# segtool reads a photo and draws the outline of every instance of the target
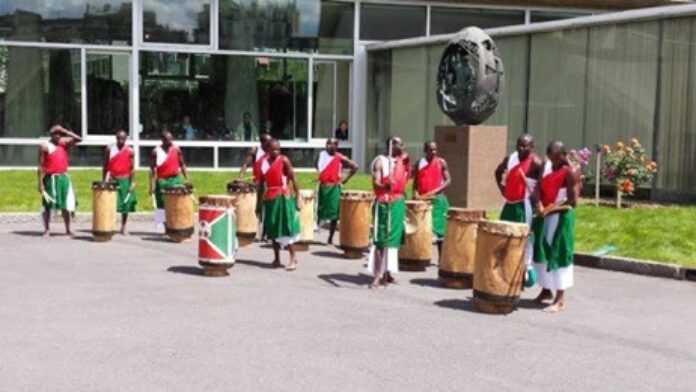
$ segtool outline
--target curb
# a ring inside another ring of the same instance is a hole
[[[696,269],[668,263],[660,263],[653,261],[611,256],[595,256],[583,253],[575,253],[573,262],[577,265],[592,268],[608,270],[648,276],[680,280],[685,280],[696,281]]]

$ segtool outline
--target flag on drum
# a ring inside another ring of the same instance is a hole
[[[236,240],[235,220],[232,210],[227,208],[201,206],[199,213],[199,260],[210,263],[214,263],[229,264],[234,263],[234,253],[237,247]]]

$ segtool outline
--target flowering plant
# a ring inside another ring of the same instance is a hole
[[[591,156],[592,156],[592,152],[588,147],[583,147],[581,150],[571,149],[568,154],[568,161],[573,165],[581,172],[583,181],[588,181],[591,177],[590,173],[587,171]]]
[[[657,171],[657,165],[654,161],[647,159],[645,150],[637,138],[632,138],[627,145],[620,141],[613,146],[604,145],[602,149],[605,158],[602,170],[602,174],[606,180],[616,185],[618,193],[631,195],[638,186],[650,182]]]

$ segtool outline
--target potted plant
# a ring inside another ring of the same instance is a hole
[[[651,181],[657,171],[657,164],[646,157],[645,150],[637,139],[633,137],[627,145],[620,141],[616,143],[614,147],[607,145],[603,145],[602,152],[605,156],[602,170],[602,174],[605,179],[616,186],[616,204],[617,208],[622,208],[622,195],[632,195],[637,187]]]

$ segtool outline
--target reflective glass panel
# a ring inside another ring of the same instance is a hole
[[[391,40],[422,36],[426,35],[426,8],[418,6],[386,5],[378,4],[364,4],[361,6],[360,25],[360,38],[363,40]]]
[[[87,100],[88,134],[111,134],[120,129],[129,130],[129,80],[130,56],[126,54],[109,54],[87,53]]]
[[[341,140],[349,140],[349,127],[339,130],[341,123],[348,120],[350,80],[350,63],[337,61],[314,62],[314,119],[313,138],[320,138],[337,137]]]
[[[531,11],[531,22],[536,23],[552,21],[573,18],[577,17],[590,15],[590,13],[577,12],[557,11]]]
[[[466,27],[475,26],[484,29],[512,25],[524,24],[524,11],[459,8],[433,7],[431,10],[431,35],[455,33]]]
[[[210,0],[143,0],[143,40],[147,42],[181,44],[210,44]]]

